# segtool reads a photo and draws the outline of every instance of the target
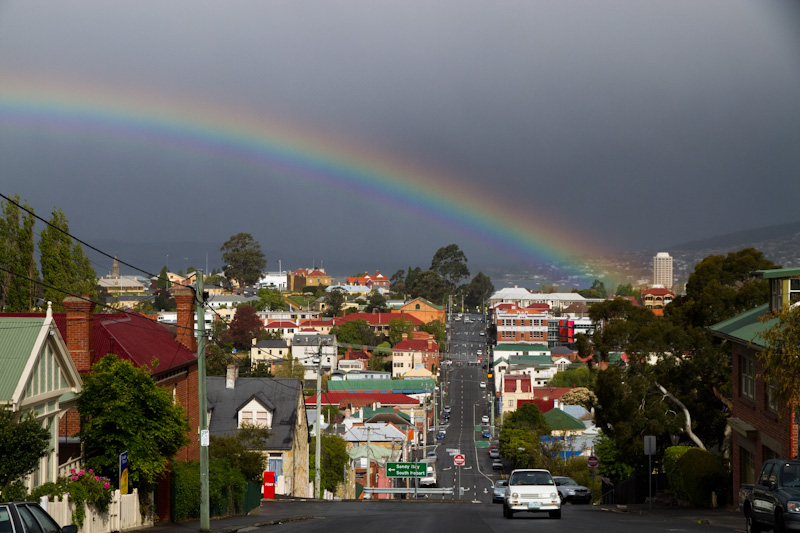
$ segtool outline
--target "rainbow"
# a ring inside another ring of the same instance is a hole
[[[470,185],[454,176],[424,168],[365,146],[303,129],[287,121],[182,98],[168,98],[124,89],[72,84],[60,80],[35,79],[11,76],[0,79],[0,119],[3,123],[67,134],[76,132],[194,153],[199,152],[288,173],[324,185],[348,190],[405,211],[411,211],[463,234],[486,243],[499,251],[526,262],[579,267],[576,257],[599,256],[599,251],[564,232],[560,224],[537,218],[517,202],[499,201],[500,195]]]

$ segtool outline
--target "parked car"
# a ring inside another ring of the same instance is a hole
[[[449,405],[445,405],[444,409],[444,413],[447,414],[451,413],[451,406]]]
[[[490,431],[488,430],[484,430],[482,433],[483,438],[485,438],[490,439],[491,437],[492,436]]]
[[[488,415],[483,415],[481,419],[481,423],[484,424],[489,424],[490,420]]]
[[[740,498],[748,532],[757,532],[767,529],[773,529],[777,531],[795,530],[800,529],[800,461],[787,459],[771,459],[764,462],[760,473],[753,485],[743,485],[740,491]]]
[[[444,439],[446,433],[443,431],[439,431],[437,434],[436,438],[437,440],[441,440]]]
[[[494,483],[492,494],[493,494],[493,503],[498,503],[503,501],[508,482],[502,479],[498,480]]]
[[[67,525],[62,528],[39,504],[32,502],[9,502],[0,504],[0,532],[37,533],[77,533],[78,529],[76,525]]]
[[[503,469],[503,465],[502,461],[498,458],[492,462],[492,469],[497,470],[501,470]]]
[[[500,457],[499,449],[498,448],[493,446],[494,447],[490,447],[489,452],[489,457],[493,459],[499,459]]]
[[[508,485],[503,503],[503,516],[508,519],[513,518],[514,512],[547,512],[551,518],[561,519],[561,501],[554,481],[549,471],[542,469],[515,469],[508,478]]]
[[[590,489],[577,483],[575,480],[569,477],[561,476],[552,476],[555,482],[562,502],[578,502],[589,503],[591,500],[591,493]]]
[[[479,384],[480,388],[485,389],[486,387],[486,383],[485,381],[481,381]]]
[[[431,451],[426,454],[426,457],[431,458],[436,458],[437,456],[436,452],[435,451]]]

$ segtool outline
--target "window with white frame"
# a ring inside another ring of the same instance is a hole
[[[749,354],[740,354],[739,358],[740,374],[740,395],[747,398],[755,399],[755,359],[753,355]]]

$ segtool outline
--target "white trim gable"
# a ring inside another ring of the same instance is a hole
[[[255,398],[253,398],[237,411],[237,426],[240,430],[245,423],[261,427],[272,428],[273,417],[274,413]]]

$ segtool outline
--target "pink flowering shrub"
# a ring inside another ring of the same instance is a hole
[[[85,516],[85,504],[91,505],[95,510],[102,513],[107,512],[113,496],[113,492],[108,479],[95,475],[91,469],[77,471],[71,468],[69,476],[59,478],[55,481],[44,484],[33,491],[32,497],[37,499],[42,496],[47,496],[53,500],[62,501],[64,497],[68,496],[70,501],[76,505],[72,516],[73,522],[80,528],[83,524]]]

